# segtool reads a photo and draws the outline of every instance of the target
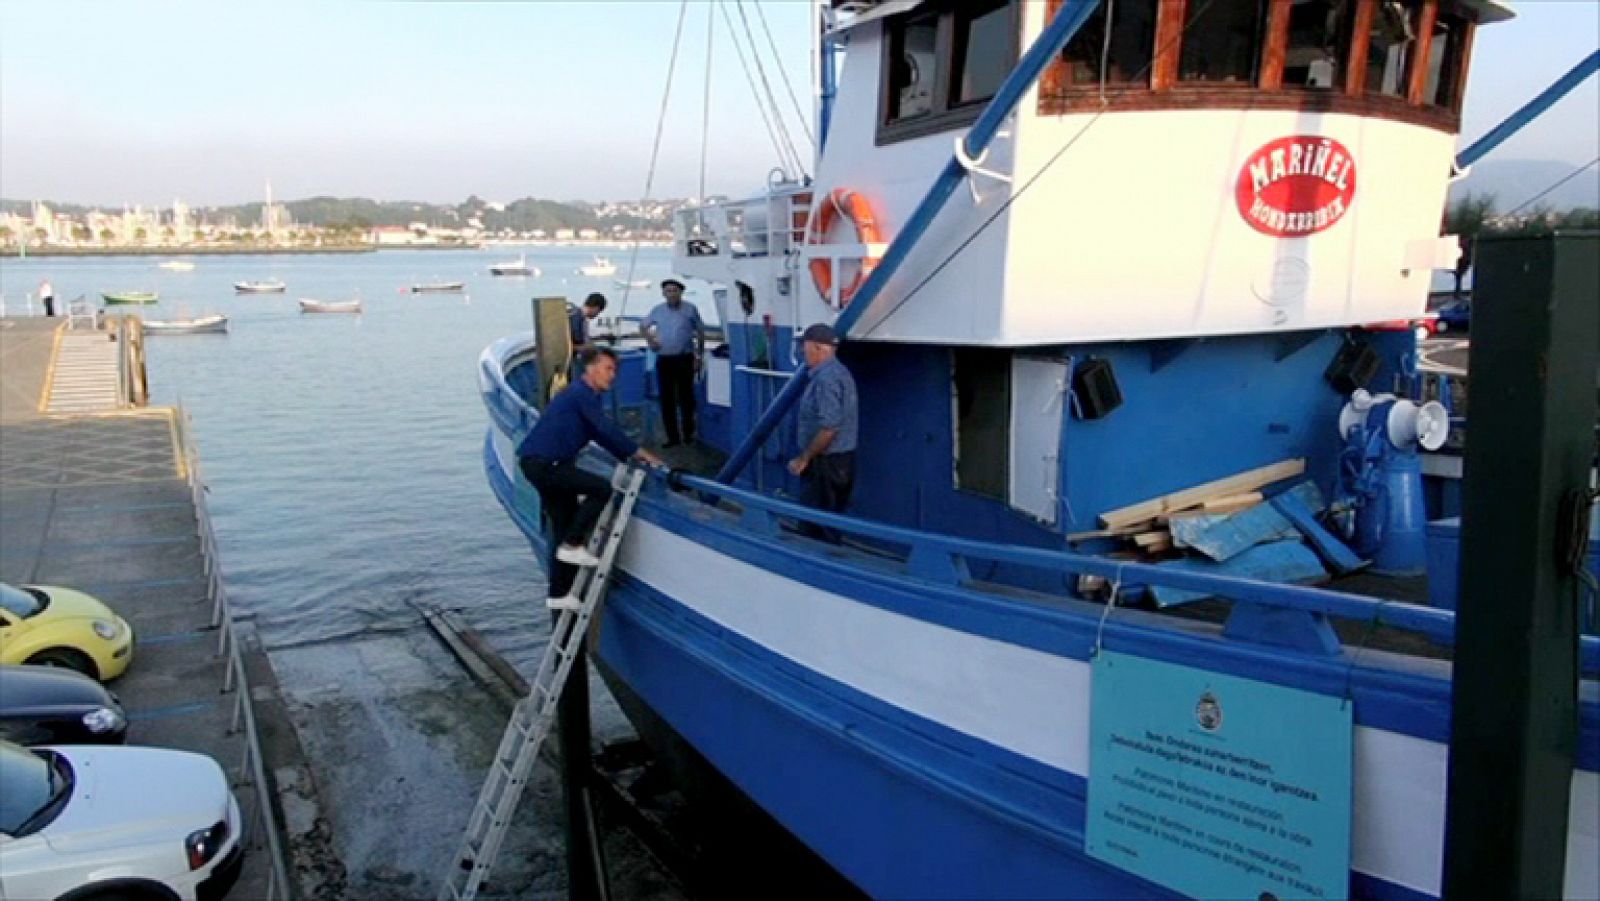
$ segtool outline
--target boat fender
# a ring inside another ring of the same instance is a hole
[[[870,204],[864,196],[848,188],[838,188],[831,191],[814,218],[809,239],[812,244],[825,244],[829,233],[840,215],[853,223],[859,244],[881,244],[881,236]],[[833,260],[826,258],[813,258],[808,265],[814,282],[826,303],[833,304]],[[859,270],[849,283],[841,286],[838,297],[838,305],[841,309],[847,305],[880,261],[881,256],[869,255],[861,259]]]

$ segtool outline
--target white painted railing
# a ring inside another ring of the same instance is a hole
[[[263,763],[249,685],[221,570],[219,550],[206,499],[207,486],[203,477],[199,453],[193,439],[192,421],[186,410],[179,406],[177,423],[186,475],[197,520],[207,595],[212,602],[211,626],[218,631],[218,654],[226,658],[222,692],[236,695],[230,733],[243,732],[243,749],[233,784],[252,787],[254,800],[248,811],[241,811],[242,831],[241,842],[249,841],[253,849],[265,850],[269,857],[268,881],[264,901],[293,898],[294,888],[287,876],[287,866]]]

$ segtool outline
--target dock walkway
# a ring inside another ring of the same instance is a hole
[[[221,585],[201,487],[192,476],[198,457],[185,436],[180,413],[172,408],[123,408],[120,387],[108,405],[103,393],[69,396],[56,390],[74,362],[103,369],[106,355],[87,344],[110,346],[114,386],[118,352],[107,331],[88,332],[79,358],[60,319],[0,318],[0,581],[78,587],[105,601],[133,625],[136,641],[133,665],[113,686],[129,713],[129,743],[210,754],[231,775],[246,823],[248,852],[234,898],[290,897],[276,815],[271,773],[301,761],[280,759],[298,751],[284,708],[263,655],[246,653],[224,603],[218,603]],[[277,735],[264,761],[257,736]],[[96,411],[62,416],[69,409]]]

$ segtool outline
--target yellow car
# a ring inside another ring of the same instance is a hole
[[[134,640],[132,627],[101,602],[84,593],[55,586],[15,586],[0,581],[0,664],[30,664],[59,666],[80,672],[102,681],[108,681],[120,676],[131,662]]]

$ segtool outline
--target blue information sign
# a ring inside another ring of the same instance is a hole
[[[1090,770],[1086,843],[1090,856],[1193,897],[1253,899],[1348,897],[1349,885],[1352,731],[1351,705],[1337,698],[1134,656],[1101,651],[1093,663]]]

